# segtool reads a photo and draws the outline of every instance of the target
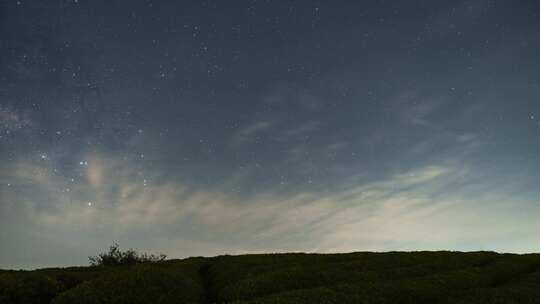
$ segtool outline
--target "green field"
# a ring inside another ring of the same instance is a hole
[[[0,271],[0,304],[13,304],[52,303],[56,304],[95,303],[436,303],[540,303],[540,254],[517,255],[488,252],[461,253],[457,252],[399,252],[377,253],[360,252],[343,254],[303,254],[299,253],[228,256],[174,260],[130,266],[102,267],[81,267],[46,269],[31,271]]]

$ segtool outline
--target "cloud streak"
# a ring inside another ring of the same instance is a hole
[[[275,124],[275,122],[267,120],[261,120],[253,122],[253,123],[242,128],[235,133],[231,141],[231,146],[237,146],[252,140],[258,135],[271,129]]]
[[[2,235],[2,244],[9,244],[9,251],[17,251],[18,244],[36,233],[61,244],[63,239],[91,239],[96,246],[108,246],[103,240],[127,242],[137,239],[130,246],[177,253],[177,257],[237,252],[253,252],[289,250],[326,252],[368,250],[456,249],[463,250],[478,248],[493,250],[502,249],[524,252],[534,250],[523,243],[500,244],[512,236],[521,235],[524,242],[530,239],[525,232],[540,228],[534,221],[522,221],[523,215],[516,214],[515,206],[533,204],[531,193],[522,196],[515,188],[498,191],[495,186],[483,194],[472,192],[466,187],[455,186],[460,180],[473,180],[475,174],[465,167],[442,165],[424,166],[376,181],[362,182],[351,180],[338,191],[323,194],[310,191],[299,191],[295,193],[282,193],[275,189],[247,196],[236,195],[224,188],[193,189],[173,181],[144,186],[135,170],[122,160],[95,155],[87,170],[92,173],[96,170],[91,163],[101,163],[99,177],[88,178],[86,183],[73,188],[69,194],[63,191],[70,183],[64,178],[51,174],[42,166],[28,163],[16,165],[13,171],[14,189],[19,184],[40,189],[37,193],[22,193],[3,189],[2,200],[12,202],[2,204],[2,226],[6,225],[5,217],[15,215],[19,221],[30,225],[10,235]],[[47,195],[53,206],[40,207],[38,196]],[[1,264],[17,263],[4,257]],[[89,200],[93,201],[92,206],[85,204]]]

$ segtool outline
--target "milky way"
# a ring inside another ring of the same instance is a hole
[[[87,257],[112,244],[181,257],[230,253],[298,251],[333,252],[369,250],[490,250],[520,252],[540,251],[540,185],[540,6],[534,1],[174,1],[5,0],[0,5],[0,269],[87,264]]]

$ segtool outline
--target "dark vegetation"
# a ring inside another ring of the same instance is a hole
[[[32,271],[0,271],[0,303],[49,303],[60,304],[83,303],[267,303],[483,303],[540,303],[540,254],[517,255],[488,252],[459,253],[455,252],[415,252],[361,253],[343,254],[303,254],[299,253],[231,256],[220,256],[212,258],[190,258],[182,260],[154,260],[144,262],[111,264],[99,263],[100,267],[78,267],[59,269],[44,269]]]
[[[122,251],[117,243],[116,243],[109,247],[109,252],[104,252],[94,256],[89,257],[91,267],[92,266],[114,266],[131,265],[143,263],[156,262],[164,261],[167,256],[163,254],[155,255],[156,254],[140,253],[137,252],[133,249],[129,249],[125,251]]]

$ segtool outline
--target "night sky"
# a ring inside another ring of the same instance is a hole
[[[124,248],[166,253],[170,257],[288,251],[325,252],[408,250],[493,250],[507,252],[540,252],[540,5],[535,0],[405,1],[276,1],[0,0],[0,268],[25,268],[87,264],[87,259],[117,241]]]

